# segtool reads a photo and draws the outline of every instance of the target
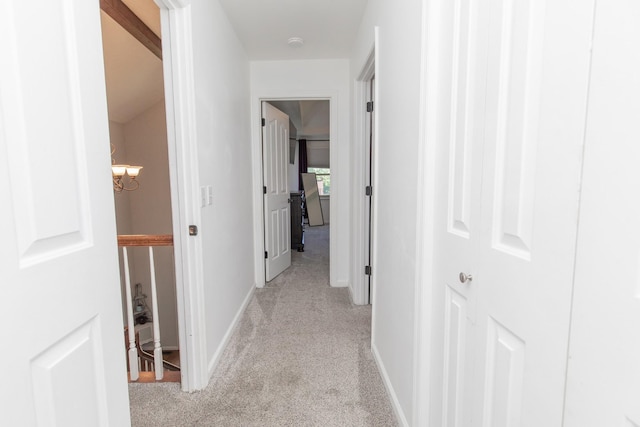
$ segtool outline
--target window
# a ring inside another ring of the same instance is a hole
[[[308,167],[308,173],[315,173],[317,181],[319,194],[321,195],[330,195],[331,179],[330,172],[330,168],[324,168]]]

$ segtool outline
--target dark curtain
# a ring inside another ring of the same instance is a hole
[[[301,174],[308,172],[307,151],[307,140],[305,139],[298,140],[299,146],[299,190],[301,191],[303,190],[303,186]]]

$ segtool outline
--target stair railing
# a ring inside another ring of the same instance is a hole
[[[139,379],[138,350],[136,343],[131,284],[127,247],[148,247],[149,255],[149,262],[152,302],[153,333],[154,349],[153,355],[155,371],[155,377],[158,381],[163,379],[164,364],[163,361],[159,322],[157,292],[155,270],[154,253],[153,248],[157,246],[173,246],[173,235],[118,235],[118,246],[122,248],[125,282],[126,306],[128,330],[128,348],[127,352],[129,364],[131,381],[135,381]]]

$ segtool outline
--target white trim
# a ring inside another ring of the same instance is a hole
[[[172,10],[175,9],[185,8],[191,4],[191,0],[154,0],[161,10],[164,9]]]
[[[381,359],[376,347],[372,345],[371,351],[375,362],[381,375],[382,379],[388,395],[390,397],[391,403],[392,408],[396,417],[396,421],[402,426],[410,426],[400,404],[399,400],[390,380],[386,370],[381,362]]]
[[[348,288],[349,286],[349,282],[345,280],[338,280],[331,286],[333,287],[340,288],[344,288],[344,287]]]
[[[209,362],[207,368],[210,379],[216,369],[234,331],[251,300],[255,291],[255,287],[251,287],[248,293],[227,330],[221,342],[213,356]]]
[[[195,92],[193,78],[194,72],[191,34],[192,34],[191,8],[188,0],[156,0],[161,12],[163,59],[168,147],[176,275],[176,290],[181,368],[181,383],[183,391],[193,391],[205,388],[209,379],[206,368],[205,314],[201,239],[197,237],[189,237],[186,232],[188,224],[200,224],[200,211],[197,191],[198,175],[197,146],[195,119]]]
[[[374,134],[372,152],[373,150],[373,163],[371,166],[373,169],[373,180],[372,185],[374,193],[372,201],[372,211],[371,230],[373,242],[371,246],[371,259],[372,267],[370,300],[372,305],[371,328],[371,343],[372,349],[376,348],[377,314],[376,308],[377,278],[375,271],[376,265],[379,265],[378,260],[378,254],[376,241],[377,229],[378,205],[379,197],[375,197],[375,189],[379,188],[378,183],[378,174],[375,172],[379,170],[379,159],[377,155],[379,143],[379,108],[374,107]],[[374,29],[374,53],[375,57],[374,70],[375,79],[374,82],[374,101],[378,106],[383,104],[380,97],[379,86],[380,79],[385,77],[380,76],[379,69],[380,58],[379,45],[379,28],[377,25]],[[406,422],[404,415],[403,418]]]
[[[364,267],[367,263],[365,241],[368,220],[367,213],[367,200],[365,195],[366,169],[364,161],[368,147],[368,124],[365,106],[369,99],[368,95],[370,82],[376,72],[377,26],[374,35],[374,43],[370,54],[361,68],[361,72],[355,82],[353,111],[354,123],[354,145],[352,163],[352,193],[353,197],[351,226],[352,230],[352,246],[351,285],[350,289],[353,302],[358,305],[368,305],[369,298]],[[374,132],[374,146],[377,145],[377,132]],[[377,127],[377,113],[374,107],[374,119]],[[374,99],[377,91],[377,83],[374,83]]]
[[[441,13],[442,0],[428,0],[423,3],[422,21],[420,103],[420,125],[417,186],[416,263],[414,333],[414,372],[412,425],[429,425],[432,414],[431,401],[432,360],[431,352],[438,350],[432,348],[432,328],[435,324],[432,319],[433,293],[434,225],[436,190],[436,168],[438,93],[438,58],[440,51],[438,36],[442,27]]]
[[[330,219],[330,286],[335,287],[343,287],[347,285],[337,281],[335,268],[338,264],[336,257],[338,255],[337,238],[335,231],[337,227],[337,214],[339,206],[339,195],[344,185],[341,180],[338,158],[339,137],[338,132],[338,93],[334,90],[320,91],[290,90],[285,89],[281,90],[269,90],[252,93],[251,104],[252,130],[252,161],[254,196],[253,205],[254,220],[253,225],[255,239],[254,256],[255,286],[261,288],[265,286],[264,240],[263,187],[262,141],[261,112],[261,105],[262,101],[285,100],[330,100],[330,162],[332,179]]]

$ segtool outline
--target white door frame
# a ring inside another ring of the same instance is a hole
[[[412,425],[431,425],[434,416],[439,415],[439,408],[433,408],[433,394],[441,391],[439,373],[431,370],[432,365],[441,355],[442,346],[433,339],[433,329],[437,324],[441,310],[433,310],[438,304],[443,305],[441,301],[434,300],[434,268],[432,264],[434,257],[434,226],[436,191],[436,156],[438,136],[439,72],[442,50],[440,43],[440,35],[445,28],[443,16],[443,5],[447,0],[424,0],[422,14],[421,63],[420,78],[420,119],[417,191],[416,256],[414,327],[414,372]]]
[[[199,225],[201,221],[198,190],[198,165],[196,127],[196,102],[193,78],[194,72],[192,45],[192,28],[190,0],[155,0],[161,11],[163,61],[170,181],[172,210],[178,323],[181,366],[181,383],[183,391],[193,391],[205,388],[209,379],[206,357],[204,286],[202,266],[202,244],[200,236],[188,236],[188,225]]]
[[[376,63],[378,28],[375,27],[374,45],[355,83],[353,113],[354,121],[354,146],[351,164],[353,169],[352,176],[352,205],[351,228],[353,230],[352,247],[351,281],[352,285],[351,294],[354,304],[365,305],[369,303],[369,291],[364,270],[369,261],[367,257],[366,236],[369,231],[368,224],[369,220],[367,206],[368,200],[365,194],[366,172],[365,161],[369,147],[370,125],[365,106],[370,99],[369,95],[371,79],[377,74]],[[374,273],[371,277],[371,289],[374,289],[375,271],[375,239],[372,239],[374,244],[371,249],[371,264],[373,265]],[[373,148],[377,147],[377,128],[378,124],[377,115],[377,110],[374,105],[374,135]],[[373,179],[376,180],[375,163],[378,157],[374,156],[374,162],[371,166],[373,171]],[[374,98],[377,99],[378,86],[377,79],[374,83]],[[371,217],[376,218],[375,195],[374,202],[371,207],[373,213]],[[372,223],[371,230],[372,237],[375,232],[375,228]],[[374,194],[376,185],[372,183]]]
[[[338,94],[334,91],[304,91],[283,89],[279,90],[262,91],[252,94],[251,104],[252,130],[252,162],[254,195],[253,199],[254,235],[254,259],[255,283],[256,287],[261,288],[265,286],[265,269],[264,254],[265,250],[264,235],[263,177],[261,106],[263,101],[329,100],[330,105],[330,159],[332,184],[331,195],[330,224],[337,225],[336,212],[339,212],[339,194],[343,191],[338,166],[338,137],[337,126]],[[334,235],[337,226],[330,226],[330,285],[335,286],[337,282],[334,266],[338,264],[335,258],[338,254],[337,239]]]

